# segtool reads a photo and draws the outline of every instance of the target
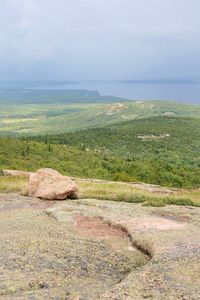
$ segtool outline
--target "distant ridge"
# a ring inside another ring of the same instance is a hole
[[[7,117],[2,118],[5,113],[5,107],[0,113],[0,135],[4,136],[35,135],[55,134],[102,126],[137,119],[141,119],[150,117],[163,116],[200,118],[200,105],[193,105],[170,101],[155,100],[151,101],[124,102],[112,103],[105,103],[101,105],[99,102],[92,104],[93,97],[91,97],[91,105],[77,103],[65,105],[57,103],[49,104],[47,103],[41,106],[41,104],[32,104],[31,107],[26,105],[13,106],[9,106],[7,113]],[[114,97],[106,97],[99,98],[98,95],[97,100],[101,99],[106,102],[106,99],[115,101]],[[84,98],[88,101],[89,98]],[[37,114],[35,112],[37,108]]]

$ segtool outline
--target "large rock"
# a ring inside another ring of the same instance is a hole
[[[78,191],[78,186],[66,176],[61,175],[60,173],[55,170],[48,168],[44,168],[46,169],[40,169],[35,173],[31,174],[29,180],[29,196],[31,196],[46,199],[54,199],[63,200],[67,198],[67,195],[71,194],[74,192]]]

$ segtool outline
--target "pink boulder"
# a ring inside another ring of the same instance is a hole
[[[48,168],[44,168],[46,169],[40,169],[35,173],[31,174],[29,180],[29,196],[31,196],[46,199],[52,199],[63,200],[67,198],[67,195],[71,194],[74,192],[78,191],[78,186],[71,180],[66,176],[61,175],[60,173],[55,170]]]

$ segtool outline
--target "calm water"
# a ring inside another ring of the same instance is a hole
[[[192,104],[196,104],[200,105],[200,83],[141,83],[107,82],[80,82],[82,83],[70,84],[48,85],[42,86],[42,84],[39,88],[66,89],[77,89],[98,90],[101,95],[105,95],[116,96],[130,99],[135,100],[168,100]]]
[[[126,98],[133,100],[168,100],[192,104],[196,104],[200,105],[200,83],[171,82],[130,82],[98,82],[84,81],[79,83],[55,82],[29,82],[23,83],[19,82],[16,84],[10,83],[10,87],[36,88],[37,89],[77,89],[98,90],[101,95],[105,95],[121,97]]]

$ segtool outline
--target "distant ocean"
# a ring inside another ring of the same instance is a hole
[[[58,81],[36,82],[22,83],[18,82],[17,86],[20,87],[42,89],[77,89],[98,90],[101,95],[106,95],[126,98],[128,99],[140,101],[145,100],[168,100],[185,103],[191,104],[195,104],[200,105],[200,82],[175,81],[171,80],[172,81],[88,81],[76,82]],[[0,82],[0,88],[2,85]]]
[[[82,82],[78,84],[66,85],[65,88],[73,88],[94,90],[98,90],[101,95],[107,95],[120,97],[127,98],[133,100],[168,100],[192,104],[196,104],[200,105],[200,83],[183,83],[163,82],[159,83],[135,82]]]
[[[157,81],[153,82],[139,81],[141,82],[133,81],[121,81],[117,82],[105,81],[99,82],[101,81],[84,81],[77,83],[71,83],[65,84],[61,82],[58,84],[48,85],[48,82],[46,85],[38,87],[39,88],[65,89],[77,89],[98,90],[101,95],[106,95],[126,98],[128,99],[140,101],[145,100],[168,100],[185,103],[191,104],[195,104],[200,105],[200,83],[182,82],[175,82],[171,81],[159,82]]]

